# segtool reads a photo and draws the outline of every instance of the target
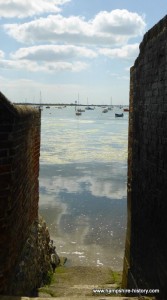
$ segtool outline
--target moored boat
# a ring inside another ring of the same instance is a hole
[[[125,115],[122,113],[115,113],[115,117],[123,117]]]
[[[85,112],[85,110],[83,109],[77,109],[78,112]]]
[[[108,108],[104,108],[102,112],[103,113],[107,113],[108,112]]]
[[[77,115],[75,116],[80,116],[82,113],[78,111],[77,110],[75,114]]]
[[[75,101],[75,112],[76,116],[78,116],[82,115],[81,109],[77,108],[77,103],[79,106],[79,93],[78,95],[78,101]]]
[[[123,111],[125,112],[129,112],[129,108],[124,108]]]
[[[94,107],[88,106],[84,108],[87,110],[94,110]]]

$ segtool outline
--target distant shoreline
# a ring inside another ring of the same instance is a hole
[[[63,106],[61,107],[70,106],[77,106],[75,105],[79,106],[88,107],[86,106],[93,107],[91,106],[96,107],[121,107],[119,106],[123,107],[127,106],[126,107],[130,106],[127,104],[122,105],[122,104],[113,105],[105,104],[99,105],[101,104],[92,104],[90,105],[84,104],[66,103],[41,103],[43,104],[35,103],[30,103],[26,102],[28,103],[22,102],[15,102],[15,103],[13,102],[14,105],[23,105],[40,106]]]

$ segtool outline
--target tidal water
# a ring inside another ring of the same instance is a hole
[[[40,168],[40,200],[39,207],[40,213],[46,220],[51,236],[55,243],[58,255],[67,257],[67,264],[72,265],[109,266],[117,270],[121,270],[123,265],[123,261],[125,242],[127,211],[126,213],[127,191],[126,185],[127,179],[127,155],[128,133],[128,113],[124,113],[124,118],[115,118],[115,112],[119,112],[117,107],[107,113],[102,113],[102,108],[97,108],[94,110],[87,110],[80,116],[76,116],[74,107],[65,107],[61,109],[54,107],[50,107],[50,109],[44,108],[42,112],[41,123],[41,145]]]

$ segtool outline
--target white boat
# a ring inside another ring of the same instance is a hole
[[[107,113],[108,112],[108,108],[104,108],[102,112],[103,113]]]
[[[76,116],[78,116],[82,115],[82,114],[81,110],[77,108],[77,102],[79,105],[79,93],[78,96],[78,101],[75,101],[75,112]]]

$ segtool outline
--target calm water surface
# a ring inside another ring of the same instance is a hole
[[[45,219],[49,228],[51,236],[55,243],[59,256],[66,256],[68,265],[99,265],[110,266],[118,270],[122,269],[124,251],[126,224],[126,198],[127,162],[128,116],[126,112],[123,118],[115,118],[114,112],[119,110],[115,109],[106,113],[102,113],[102,108],[97,108],[92,111],[86,111],[79,117],[75,116],[75,112],[73,107],[68,107],[60,109],[53,107],[49,109],[44,108],[42,112],[40,172],[40,213]]]

